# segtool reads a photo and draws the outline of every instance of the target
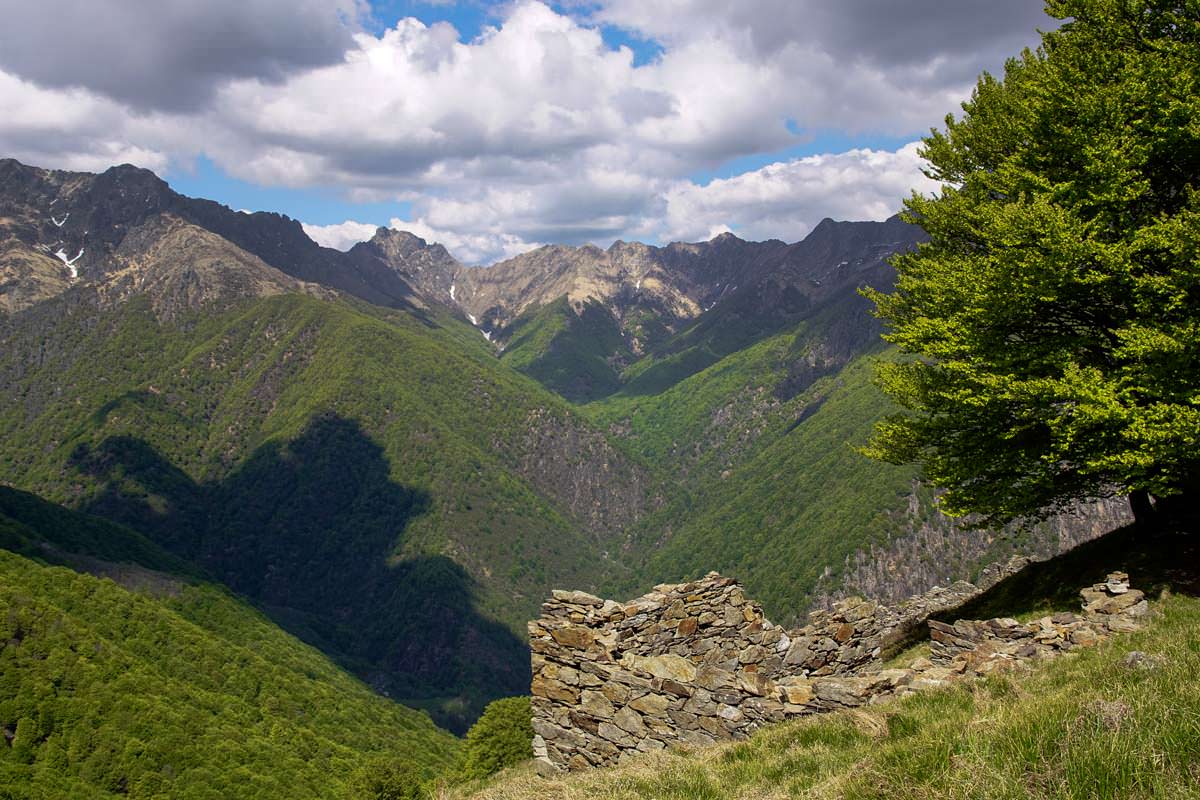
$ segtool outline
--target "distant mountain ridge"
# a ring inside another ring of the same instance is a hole
[[[486,267],[463,266],[441,245],[402,231],[380,227],[372,238],[343,252],[313,243],[297,221],[276,213],[235,211],[212,201],[179,195],[151,171],[123,164],[99,174],[40,169],[2,158],[0,172],[0,309],[13,312],[79,283],[97,285],[124,296],[135,288],[165,297],[181,290],[154,272],[164,248],[173,253],[176,271],[187,274],[194,296],[176,296],[175,305],[186,305],[223,295],[222,278],[237,284],[227,293],[264,295],[281,291],[320,291],[312,283],[386,307],[409,308],[434,303],[454,308],[488,333],[503,331],[523,313],[565,297],[577,311],[589,300],[603,304],[617,321],[632,353],[639,355],[719,303],[754,286],[759,300],[769,284],[785,283],[813,298],[828,293],[827,282],[835,277],[825,266],[849,237],[835,232],[887,225],[892,241],[872,243],[883,253],[911,245],[921,234],[894,219],[884,223],[838,223],[824,219],[803,242],[790,245],[778,240],[751,243],[726,232],[707,242],[655,245],[618,241],[609,247],[548,245]],[[864,259],[856,250],[843,260]]]
[[[305,234],[299,222],[275,213],[240,213],[212,201],[181,196],[150,171],[125,164],[96,175],[34,168],[9,159],[0,160],[0,309],[15,311],[79,285],[97,286],[102,297],[124,280],[148,292],[162,305],[174,310],[214,299],[302,290],[320,292],[322,286],[389,307],[409,307],[416,295],[397,273],[316,244]],[[154,281],[155,251],[169,235],[174,281]],[[181,281],[193,288],[190,293],[171,292]]]

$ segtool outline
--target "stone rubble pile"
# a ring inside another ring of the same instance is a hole
[[[959,660],[978,668],[998,661],[1040,658],[1094,644],[1112,632],[1127,632],[1137,628],[1137,620],[1148,613],[1148,604],[1141,591],[1130,588],[1126,573],[1116,572],[1108,575],[1107,581],[1082,590],[1083,605],[1082,614],[1060,612],[1025,624],[1009,617],[980,621],[959,620],[952,625],[929,619],[931,642],[931,660],[935,665],[944,666]]]
[[[1049,656],[1097,642],[1113,631],[1132,630],[1149,609],[1141,592],[1129,588],[1127,575],[1114,572],[1106,582],[1084,590],[1082,614],[1058,614],[1027,624],[1005,619],[947,624],[929,620],[932,656],[904,669],[880,670],[879,656],[935,613],[958,605],[981,591],[969,583],[938,589],[890,609],[855,597],[840,602],[830,611],[814,612],[808,626],[789,633],[765,619],[760,606],[746,598],[737,582],[711,572],[701,580],[675,585],[660,585],[648,594],[624,604],[583,593],[556,590],[529,627],[533,671],[532,696],[535,760],[546,773],[608,765],[676,743],[707,744],[722,739],[744,739],[762,725],[795,716],[853,707],[945,684],[965,676],[982,675],[1029,658]]]

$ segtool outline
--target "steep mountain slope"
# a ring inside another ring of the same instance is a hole
[[[423,293],[427,301],[445,304],[462,312],[502,349],[503,359],[573,401],[584,402],[609,395],[632,381],[640,392],[660,390],[736,350],[840,303],[848,306],[846,316],[853,316],[865,305],[854,293],[864,283],[888,286],[892,276],[885,257],[911,247],[924,238],[921,231],[894,218],[883,223],[840,223],[824,219],[805,240],[788,246],[780,241],[746,242],[729,233],[701,243],[675,243],[662,247],[617,241],[610,248],[547,246],[482,269],[460,266],[440,247],[405,233],[380,229],[371,240],[350,250],[355,259],[383,262]],[[849,326],[861,346],[877,337],[878,325]]]
[[[454,303],[455,298],[452,293],[456,278],[464,267],[438,243],[430,243],[408,232],[380,227],[369,241],[356,244],[348,252],[348,257],[367,271],[388,270],[399,275],[430,302]]]
[[[129,572],[159,573],[176,582],[201,580],[207,577],[192,564],[171,554],[134,530],[100,518],[78,513],[46,501],[33,494],[0,485],[0,547],[13,553],[48,563],[67,566],[99,575],[105,575],[125,584]]]
[[[322,284],[383,306],[411,307],[415,294],[397,273],[380,264],[351,258],[348,254],[318,246],[305,235],[299,222],[276,214],[236,212],[211,201],[188,198],[174,192],[152,172],[127,165],[112,168],[99,175],[40,169],[0,158],[0,309],[13,311],[61,293],[73,285],[99,286],[104,295],[108,284],[116,282],[127,291],[141,279],[144,290],[153,288],[153,276],[131,277],[129,273],[156,272],[158,281],[166,277],[152,268],[169,255],[173,289],[210,300],[213,294],[243,296],[245,292],[269,293],[300,290],[302,282]],[[225,286],[220,278],[231,277],[237,286]]]
[[[794,619],[831,596],[854,589],[893,599],[971,574],[982,564],[1016,550],[1046,557],[1127,521],[1121,501],[1091,504],[1043,524],[979,534],[937,512],[931,492],[920,487],[913,470],[875,463],[855,452],[890,405],[871,383],[874,357],[894,357],[879,338],[883,328],[857,290],[864,285],[886,288],[893,281],[889,255],[919,245],[924,233],[895,217],[881,223],[823,221],[798,244],[746,243],[727,235],[708,243],[641,249],[645,269],[663,270],[665,285],[688,288],[712,279],[722,291],[698,304],[642,318],[669,322],[654,339],[632,337],[623,301],[638,286],[628,284],[641,272],[615,269],[632,246],[617,244],[607,252],[592,248],[548,248],[456,279],[460,304],[478,296],[479,281],[491,281],[483,295],[524,311],[494,335],[503,347],[500,360],[577,403],[634,458],[654,468],[670,491],[666,505],[635,528],[627,560],[634,568],[610,586],[618,594],[717,568],[740,577],[778,619]]]
[[[0,480],[128,524],[258,602],[282,625],[325,650],[391,695],[428,703],[444,722],[460,729],[487,699],[524,690],[529,676],[523,641],[513,634],[551,586],[566,580],[591,585],[616,568],[625,530],[657,503],[657,491],[644,473],[553,396],[496,364],[483,339],[447,317],[438,325],[428,320],[289,293],[160,321],[144,295],[107,310],[70,293],[0,321]]]
[[[576,308],[590,298],[601,302],[618,318],[634,352],[641,352],[716,302],[744,276],[754,272],[761,258],[784,247],[781,242],[748,243],[728,233],[707,242],[656,247],[638,243],[615,242],[607,251],[589,245],[581,247],[547,246],[485,268],[462,268],[456,275],[456,302],[489,329],[505,326],[527,309],[543,306],[563,296]]]
[[[423,715],[379,697],[312,648],[284,633],[251,607],[192,575],[175,572],[180,562],[130,530],[57,507],[31,496],[0,487],[0,641],[0,731],[0,793],[7,797],[81,797],[136,796],[341,797],[349,778],[372,757],[410,760],[433,772],[452,764],[458,744]],[[15,554],[19,548],[74,566],[79,572]]]
[[[632,579],[615,587],[618,595],[661,581],[697,575],[711,569],[738,576],[775,619],[785,623],[801,619],[808,609],[851,591],[890,601],[973,575],[980,566],[1016,552],[1045,558],[1127,522],[1129,517],[1122,500],[1089,505],[1070,516],[1002,531],[976,532],[936,511],[931,492],[917,484],[913,469],[874,462],[854,449],[865,441],[875,420],[891,408],[872,381],[875,359],[896,357],[880,347],[795,393],[778,391],[789,380],[787,367],[806,338],[803,332],[776,336],[738,352],[654,397],[614,398],[589,408],[598,420],[626,433],[623,441],[649,462],[675,466],[669,481],[680,489],[668,506],[636,528]]]
[[[651,394],[663,391],[720,359],[775,334],[791,330],[806,321],[805,344],[795,346],[797,358],[787,365],[789,380],[781,392],[800,392],[816,377],[836,371],[852,357],[875,347],[882,329],[869,313],[869,305],[856,291],[865,284],[881,288],[891,285],[893,272],[885,259],[917,245],[925,237],[921,230],[894,217],[882,223],[822,221],[803,241],[778,249],[746,276],[743,282],[681,332],[659,346],[625,372],[625,395]]]
[[[603,303],[590,298],[574,308],[565,295],[545,305],[529,308],[497,334],[504,347],[501,357],[505,364],[531,377],[572,402],[583,402],[610,395],[620,389],[622,368],[636,360],[620,327],[620,322]]]

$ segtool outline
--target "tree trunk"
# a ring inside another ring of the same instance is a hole
[[[1158,517],[1158,524],[1182,530],[1195,530],[1200,519],[1200,506],[1197,502],[1197,496],[1191,493],[1183,493],[1164,497],[1154,497],[1155,516]]]
[[[1146,490],[1134,490],[1128,496],[1131,510],[1136,526],[1143,528],[1150,528],[1155,527],[1157,520],[1157,515],[1149,494]]]

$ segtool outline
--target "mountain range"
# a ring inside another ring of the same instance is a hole
[[[860,590],[888,600],[974,573],[985,561],[1017,551],[1047,556],[1123,522],[1120,505],[1103,501],[1044,523],[979,533],[943,516],[913,470],[871,462],[854,449],[890,406],[872,383],[873,362],[894,357],[858,288],[890,286],[889,255],[921,244],[923,232],[895,217],[883,222],[821,222],[801,242],[747,242],[730,233],[700,243],[547,246],[488,267],[464,266],[441,245],[387,228],[345,253],[315,244],[297,221],[272,213],[247,213],[177,194],[153,173],[127,165],[94,174],[44,170],[4,159],[0,171],[0,482],[135,533],[170,558],[232,592],[382,694],[430,712],[437,722],[461,733],[488,700],[529,689],[524,624],[556,585],[620,596],[715,569],[740,578],[777,621],[790,622],[834,596]]]

